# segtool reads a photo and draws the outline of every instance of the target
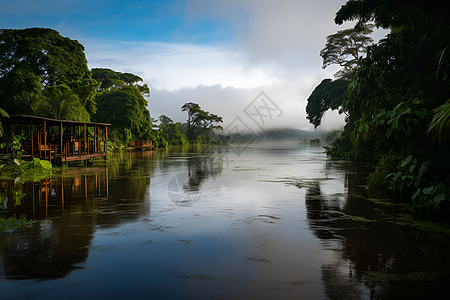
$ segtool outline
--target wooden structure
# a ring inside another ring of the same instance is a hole
[[[20,114],[14,114],[7,118],[1,120],[5,130],[3,140],[10,141],[12,137],[19,134],[24,138],[21,141],[23,151],[22,158],[33,157],[49,160],[56,163],[83,160],[99,157],[105,157],[107,154],[107,144],[108,136],[107,129],[111,124],[76,121],[69,121],[52,119]],[[4,147],[0,149],[0,154],[7,154],[10,148],[7,142],[3,142]],[[7,130],[9,125],[10,131]]]
[[[131,148],[140,149],[149,148],[153,148],[153,145],[152,141],[145,141],[135,140],[130,142],[130,146]]]

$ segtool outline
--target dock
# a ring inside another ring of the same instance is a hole
[[[21,157],[25,159],[34,157],[51,161],[53,163],[59,163],[84,160],[100,157],[105,157],[107,153],[108,129],[109,124],[105,123],[59,120],[28,115],[20,114],[13,114],[6,118],[2,119],[4,130],[0,150],[0,155],[10,154],[10,146],[13,136],[18,135],[22,136],[21,143],[23,151]]]

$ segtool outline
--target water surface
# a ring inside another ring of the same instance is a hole
[[[363,186],[370,166],[327,160],[321,147],[297,143],[251,145],[247,149],[211,148],[189,151],[175,150],[164,152],[123,152],[107,163],[69,169],[49,180],[27,184],[1,183],[1,213],[23,215],[39,220],[31,228],[0,234],[0,286],[2,299],[29,298],[78,298],[88,296],[98,298],[250,298],[351,299],[422,298],[445,299],[448,295],[450,256],[450,236],[442,228],[435,230],[414,226],[405,215],[405,208],[367,199]]]

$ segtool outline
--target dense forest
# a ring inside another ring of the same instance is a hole
[[[375,163],[376,167],[367,182],[369,191],[376,196],[389,196],[409,203],[413,211],[419,215],[450,221],[450,48],[450,20],[448,3],[444,0],[427,1],[415,0],[350,0],[336,13],[335,24],[341,24],[346,21],[356,21],[356,27],[340,31],[327,37],[325,48],[319,53],[323,59],[323,68],[335,63],[343,68],[331,79],[324,79],[309,96],[306,110],[308,118],[315,127],[319,126],[323,115],[328,109],[337,110],[346,115],[346,124],[342,136],[327,149],[327,154],[333,158],[367,161]],[[370,35],[375,26],[391,30],[385,38],[374,44]]]
[[[212,132],[221,128],[222,117],[203,110],[197,103],[189,102],[179,109],[187,112],[187,123],[174,123],[168,116],[159,116],[160,125],[159,129],[154,129],[156,120],[151,118],[146,97],[150,95],[150,89],[140,76],[129,73],[123,73],[104,68],[96,68],[89,70],[83,47],[79,42],[62,36],[55,30],[43,28],[29,28],[27,29],[0,29],[0,119],[12,114],[26,114],[64,120],[103,122],[112,124],[110,134],[111,145],[116,147],[129,145],[132,140],[152,141],[156,147],[165,147],[169,145],[183,145],[215,142]],[[0,125],[0,138],[4,129]]]

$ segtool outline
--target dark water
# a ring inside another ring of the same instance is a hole
[[[124,152],[105,165],[65,170],[61,175],[40,183],[28,184],[1,183],[0,205],[2,214],[25,214],[39,221],[28,229],[0,234],[0,299],[52,298],[77,299],[84,297],[116,299],[131,298],[178,298],[359,299],[450,299],[450,236],[444,229],[434,230],[413,224],[404,213],[404,208],[366,199],[362,186],[369,167],[361,165],[327,160],[321,148],[303,144],[252,145],[246,149],[209,148],[191,152]]]

